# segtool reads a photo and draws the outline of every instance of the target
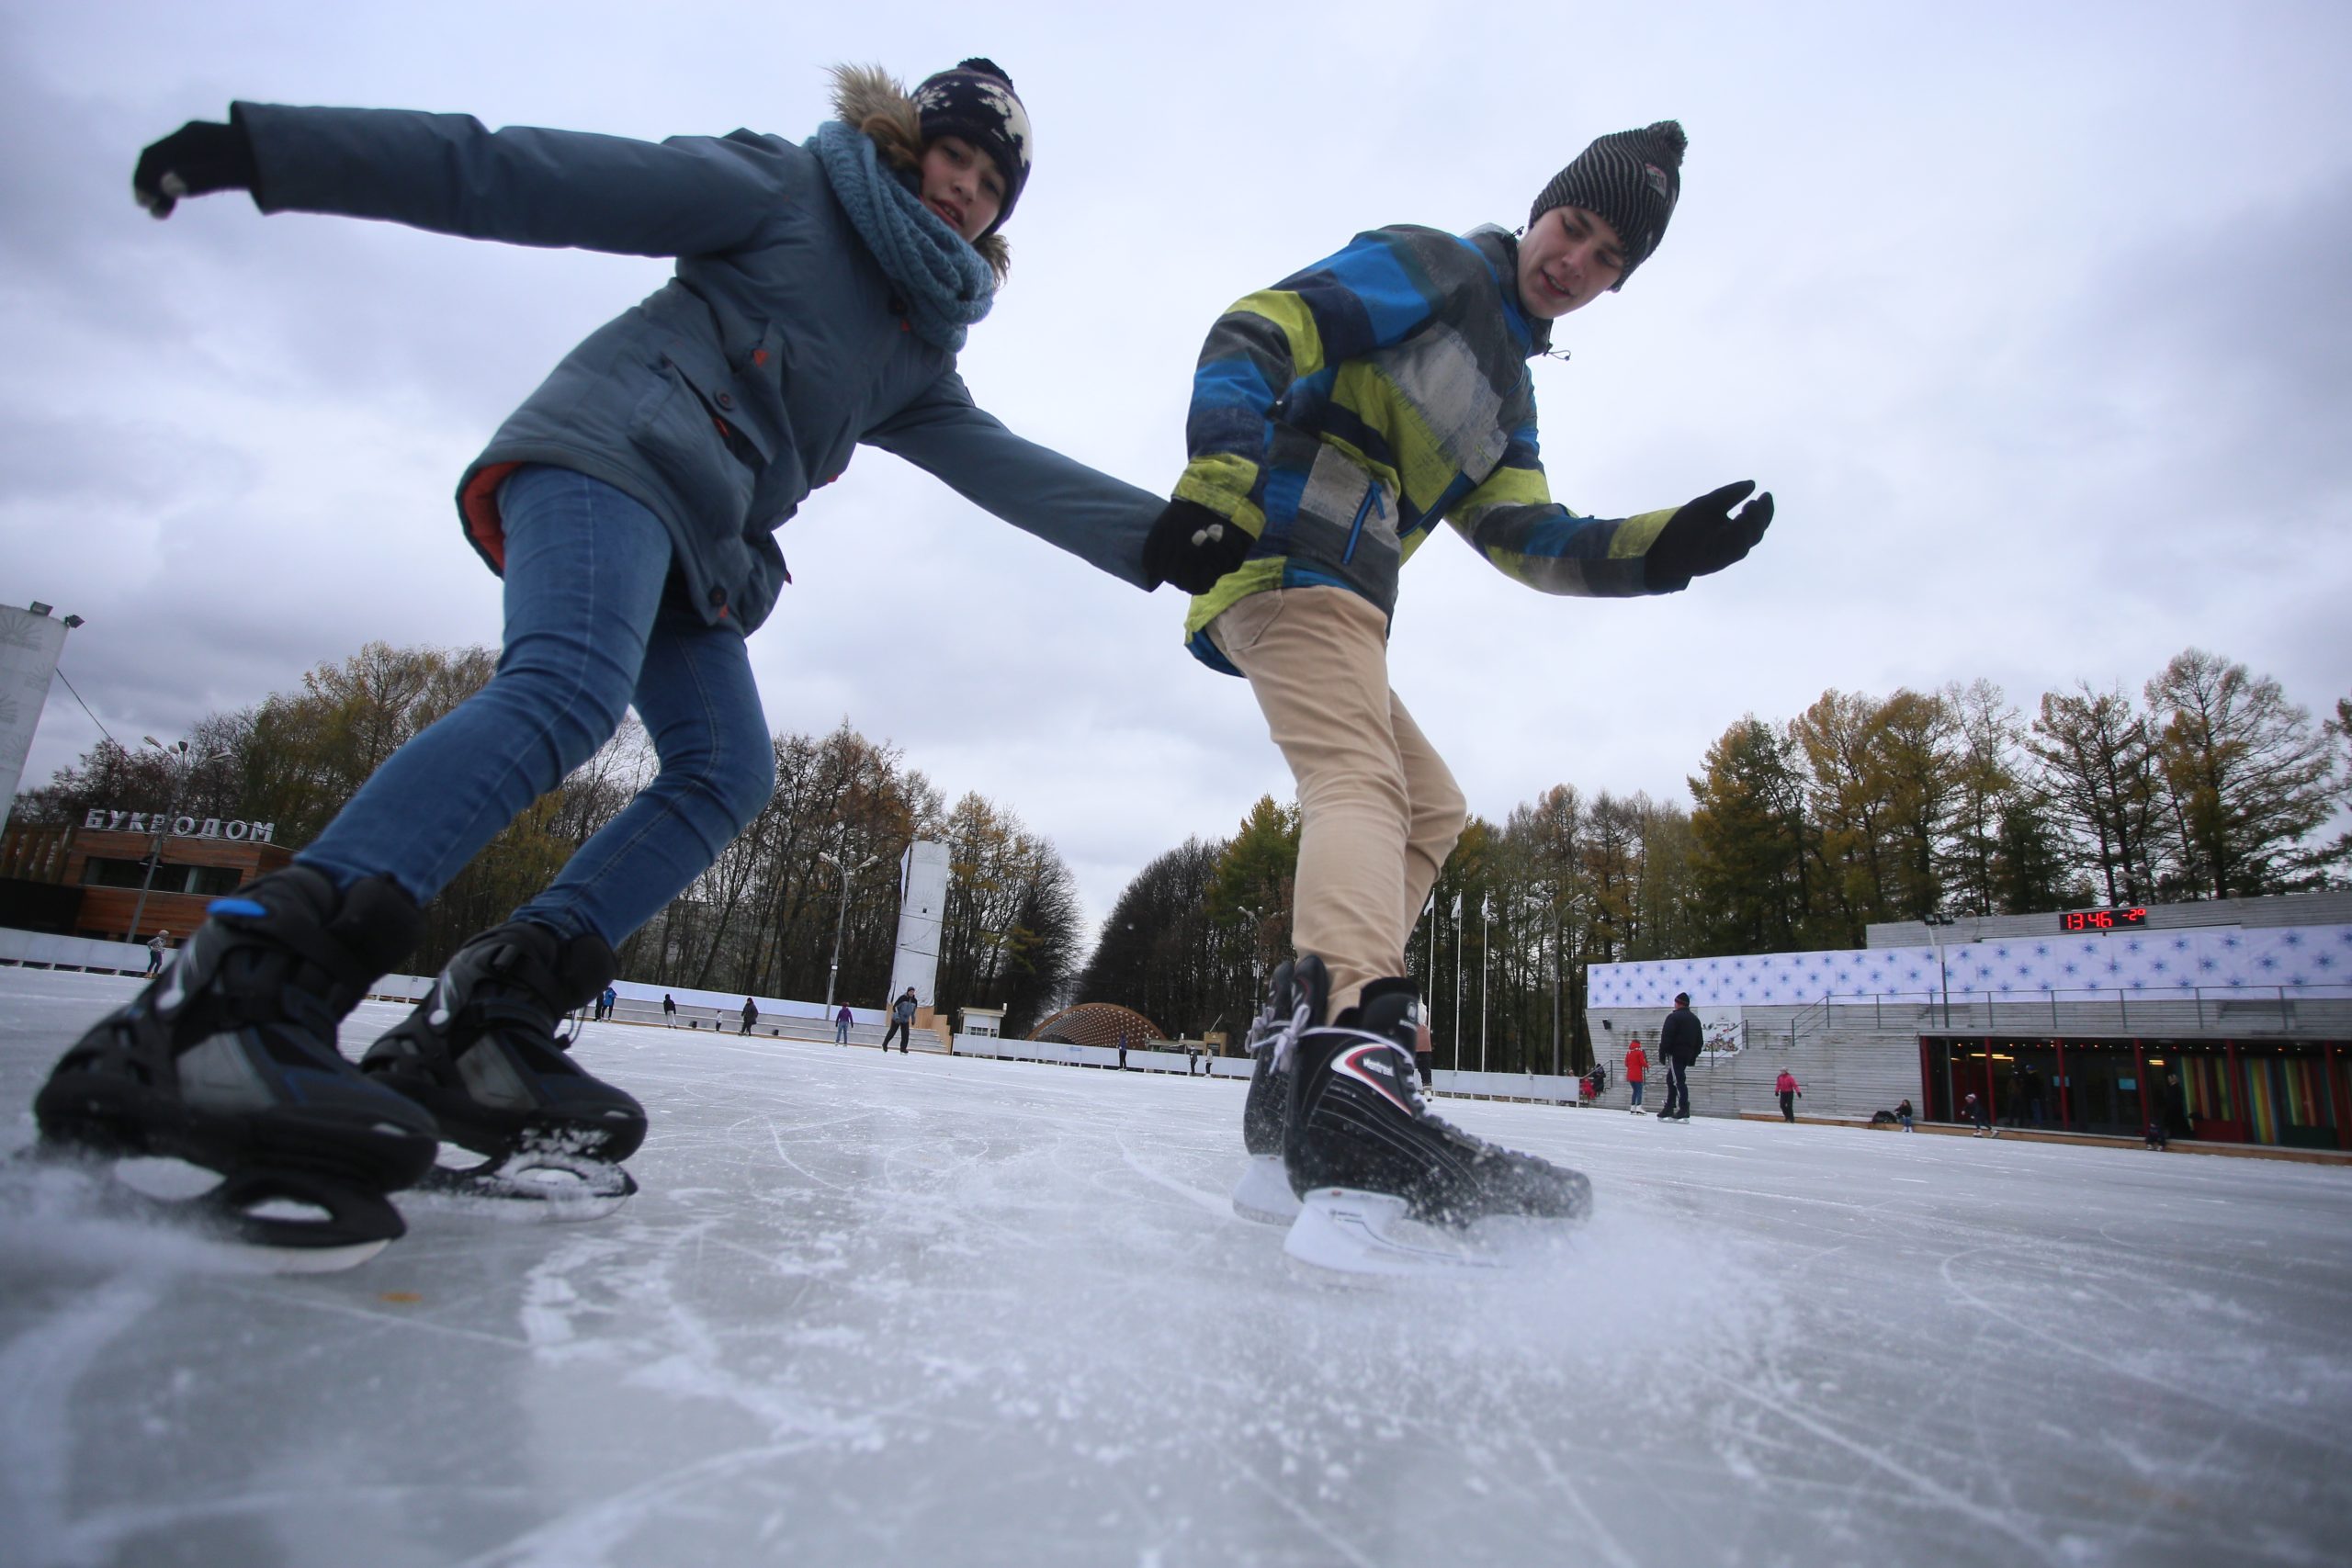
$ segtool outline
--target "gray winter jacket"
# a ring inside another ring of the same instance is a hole
[[[594,134],[514,127],[492,133],[470,116],[237,104],[232,115],[252,143],[259,175],[254,199],[266,212],[295,210],[389,220],[428,231],[525,244],[679,258],[673,280],[583,340],[503,425],[460,480],[458,504],[469,538],[495,570],[503,565],[496,488],[515,465],[544,462],[609,481],[648,506],[670,529],[677,569],[707,622],[731,617],[748,633],[767,616],[788,573],[773,535],[813,488],[839,478],[861,441],[898,454],[1002,519],[1142,588],[1142,543],[1165,501],[1016,436],[971,400],[950,355],[909,330],[892,285],[856,234],[814,156],[794,142],[747,131],[650,143]]]

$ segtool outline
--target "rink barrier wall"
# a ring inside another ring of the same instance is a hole
[[[1578,1091],[1578,1080],[1544,1075],[1438,1070],[1432,1085],[1440,1094],[1539,1103],[1575,1103]],[[955,1054],[996,1059],[1116,1069],[1119,1055],[1114,1046],[1082,1046],[1064,1043],[959,1035],[956,1037]],[[1154,1047],[1129,1049],[1128,1070],[1187,1075],[1187,1058],[1182,1051]],[[1224,1056],[1205,1058],[1214,1076],[1247,1080],[1253,1066],[1247,1057]]]
[[[133,943],[0,928],[0,964],[141,976],[146,971],[149,951],[143,943]]]

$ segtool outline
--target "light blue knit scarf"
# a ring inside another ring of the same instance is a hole
[[[996,278],[988,263],[895,175],[880,166],[874,141],[842,121],[825,121],[806,146],[818,157],[834,193],[876,262],[902,292],[913,331],[925,341],[954,354],[963,347],[968,326],[985,318],[992,304]]]

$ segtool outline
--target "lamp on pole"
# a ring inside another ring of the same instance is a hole
[[[1248,918],[1248,932],[1251,981],[1250,1005],[1241,1010],[1245,1018],[1254,1017],[1261,998],[1264,996],[1265,987],[1263,972],[1262,914],[1259,908],[1236,903],[1236,912]]]
[[[829,1021],[832,1012],[841,952],[845,923],[847,897],[853,877],[875,863],[878,857],[870,855],[852,865],[829,852],[818,850],[815,857],[834,867],[840,875],[842,890],[835,941],[829,973],[825,1009]],[[843,856],[847,853],[846,837],[844,833]]]
[[[1551,979],[1553,1066],[1553,1075],[1556,1079],[1561,1074],[1560,981],[1564,957],[1558,908],[1555,893],[1550,911],[1553,915]]]
[[[188,778],[196,766],[232,755],[226,750],[192,760],[188,757],[189,743],[185,738],[170,747],[151,736],[142,736],[142,742],[163,753],[172,766],[173,781],[168,808],[161,827],[153,829],[142,880],[126,941],[136,942],[137,933],[164,843],[173,833]]]
[[[1948,971],[1941,944],[1941,931],[1957,923],[1954,917],[1931,914],[1924,917],[1924,923],[1929,928],[1938,958],[1943,1028],[1950,1029]]]

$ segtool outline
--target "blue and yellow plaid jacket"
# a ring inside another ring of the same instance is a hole
[[[1186,430],[1191,460],[1173,493],[1232,520],[1257,540],[1249,560],[1192,602],[1185,630],[1193,652],[1213,667],[1237,674],[1204,632],[1216,616],[1249,594],[1275,588],[1336,584],[1366,596],[1393,616],[1399,569],[1440,520],[1450,522],[1493,566],[1544,592],[1623,597],[1645,593],[1643,558],[1675,508],[1613,521],[1581,516],[1551,501],[1540,457],[1529,359],[1549,347],[1549,323],[1525,316],[1517,299],[1515,240],[1494,228],[1462,236],[1410,225],[1363,232],[1340,253],[1233,305],[1211,329],[1198,365]]]

